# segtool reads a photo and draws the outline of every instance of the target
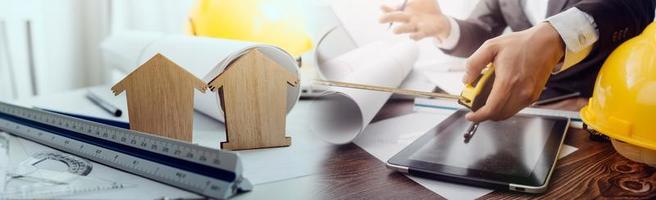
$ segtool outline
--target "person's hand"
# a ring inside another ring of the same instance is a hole
[[[495,67],[495,78],[491,92],[484,106],[475,112],[466,114],[466,119],[476,122],[488,120],[503,120],[512,116],[538,99],[552,71],[564,54],[564,45],[558,32],[548,23],[544,22],[524,31],[507,34],[488,40],[473,54],[467,60],[466,73],[463,79],[463,83],[471,83],[479,76],[482,70],[491,62]]]
[[[398,24],[394,29],[394,33],[399,34],[409,34],[409,37],[414,40],[419,40],[428,37],[434,37],[442,41],[448,37],[451,28],[447,17],[441,11],[437,0],[408,0],[404,10],[400,11],[399,9],[402,5],[394,6],[383,5],[381,8],[384,13],[379,20],[382,23],[393,23]]]

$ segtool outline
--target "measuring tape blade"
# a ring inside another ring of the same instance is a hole
[[[0,102],[0,130],[67,152],[128,172],[208,197],[220,199],[225,199],[241,191],[249,191],[252,187],[249,181],[242,176],[242,165],[236,153],[209,148],[170,139],[129,130],[49,112],[21,107]]]

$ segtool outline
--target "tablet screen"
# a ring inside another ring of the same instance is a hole
[[[481,179],[492,179],[496,181],[521,181],[525,184],[538,184],[544,180],[553,163],[562,141],[567,123],[567,118],[548,117],[531,115],[517,115],[507,120],[495,122],[491,121],[480,123],[474,135],[466,143],[464,135],[471,123],[464,118],[465,111],[459,111],[436,127],[432,129],[390,160],[391,163],[443,174]]]
[[[447,127],[442,133],[432,133],[434,136],[416,152],[410,156],[410,160],[415,160],[464,168],[496,172],[510,175],[527,176],[531,173],[544,148],[547,139],[554,122],[544,118],[524,116],[518,116],[505,121],[497,122],[484,122],[480,124],[474,136],[465,144],[463,135],[471,122],[457,122]],[[463,126],[457,124],[468,124]]]

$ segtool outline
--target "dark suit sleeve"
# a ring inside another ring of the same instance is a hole
[[[599,38],[595,47],[602,53],[609,53],[623,42],[641,33],[646,26],[653,21],[654,17],[655,4],[655,0],[584,0],[574,5],[574,6],[593,17],[599,31]]]
[[[453,49],[442,49],[442,51],[453,56],[466,57],[470,55],[482,45],[482,43],[489,39],[500,35],[507,26],[505,19],[503,17],[498,0],[481,0],[476,6],[471,15],[465,20],[461,20],[455,19],[460,29],[460,37],[457,43]]]
[[[615,48],[625,41],[641,33],[647,25],[653,21],[654,18],[655,0],[584,0],[574,3],[573,6],[593,17],[599,32],[599,37],[590,54],[581,62],[555,75],[551,76],[545,91],[542,96],[541,99],[567,94],[574,92],[580,92],[581,97],[588,97],[592,96],[595,81],[598,73],[606,59]]]

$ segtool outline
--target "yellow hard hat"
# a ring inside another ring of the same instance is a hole
[[[585,124],[590,128],[613,139],[613,144],[618,151],[621,150],[616,146],[617,141],[645,149],[652,152],[656,151],[656,22],[648,26],[640,35],[625,42],[612,52],[603,65],[597,77],[593,94],[588,103],[581,111],[581,116]]]
[[[188,32],[194,35],[229,39],[262,43],[277,46],[288,52],[293,56],[298,57],[312,48],[312,42],[305,28],[305,24],[302,7],[302,0],[198,0],[191,12],[189,21]]]

